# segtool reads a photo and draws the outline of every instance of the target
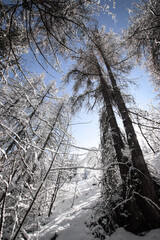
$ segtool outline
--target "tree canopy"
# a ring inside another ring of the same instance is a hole
[[[138,61],[143,61],[143,57],[145,58],[144,62],[147,70],[153,75],[152,80],[154,84],[155,89],[159,91],[160,79],[160,4],[159,0],[152,0],[150,1],[141,1],[140,3],[136,3],[130,12],[130,24],[127,31],[125,33],[125,38],[129,51],[136,55]]]

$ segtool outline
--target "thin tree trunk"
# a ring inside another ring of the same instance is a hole
[[[50,130],[50,131],[47,136],[47,137],[43,145],[39,154],[38,155],[37,160],[39,161],[41,158],[47,145],[49,141],[53,130],[57,122],[62,109],[64,104],[62,104],[59,109],[56,117],[51,129]],[[32,174],[36,171],[36,164],[33,165]]]
[[[5,216],[5,204],[7,193],[8,188],[7,186],[3,195],[3,199],[1,208],[1,212],[0,225],[0,239],[2,239],[3,233],[3,228]]]
[[[60,171],[59,170],[55,185],[53,193],[51,198],[51,202],[49,208],[48,216],[49,218],[52,213],[52,211],[53,205],[56,199],[59,188],[61,176],[62,172]]]
[[[18,131],[17,136],[15,136],[15,138],[10,144],[7,148],[6,150],[6,154],[8,154],[8,153],[16,144],[16,140],[21,140],[22,136],[26,133],[24,131],[26,126],[24,125],[23,124],[21,130]],[[30,123],[32,119],[39,107],[43,102],[45,98],[49,92],[51,88],[51,87],[50,85],[42,97],[37,105],[36,107],[35,105],[34,109],[32,105],[31,108],[32,106],[33,110],[29,116],[28,117]],[[14,106],[20,101],[18,100],[12,105]],[[8,108],[7,110],[9,110]],[[19,127],[20,129],[20,126]]]
[[[41,189],[45,182],[52,167],[57,155],[63,141],[66,134],[66,133],[68,126],[67,124],[66,131],[64,131],[62,138],[58,146],[54,156],[50,165],[40,185],[36,192],[34,197],[31,203],[24,216],[19,226],[19,227],[16,232],[13,238],[12,239],[12,240],[16,240],[27,217],[29,213],[32,208],[33,204],[34,204]],[[64,105],[62,104],[59,110],[60,111],[61,111],[61,107]]]

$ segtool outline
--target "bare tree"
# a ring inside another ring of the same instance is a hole
[[[10,84],[1,83],[0,112],[0,132],[1,136],[0,149],[1,149],[0,156],[1,189],[0,190],[1,218],[0,227],[1,231],[1,235],[6,236],[7,232],[11,238],[17,229],[25,214],[29,203],[33,201],[37,203],[27,213],[27,219],[24,224],[27,231],[31,226],[31,220],[35,219],[39,215],[48,213],[48,203],[51,199],[49,192],[53,191],[57,182],[57,178],[59,179],[58,173],[50,174],[43,184],[40,190],[41,194],[35,197],[35,191],[39,184],[46,174],[48,166],[53,161],[54,166],[62,166],[69,153],[69,142],[71,137],[66,130],[66,125],[70,119],[70,112],[67,100],[64,96],[58,97],[57,92],[58,90],[53,81],[51,85],[46,86],[43,81],[43,76],[39,77],[35,76],[29,81],[33,83],[34,88],[28,83],[21,83],[10,78]],[[63,171],[62,173],[63,182],[67,176]],[[55,156],[56,148],[60,144],[58,151]],[[65,135],[62,140],[64,133]]]

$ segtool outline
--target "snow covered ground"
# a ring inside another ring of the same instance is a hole
[[[57,233],[58,235],[56,239],[57,240],[93,240],[93,235],[89,231],[84,222],[86,217],[91,214],[92,208],[95,204],[100,195],[100,191],[98,186],[94,184],[97,182],[94,177],[90,179],[72,183],[68,184],[68,190],[66,194],[64,194],[63,199],[58,199],[57,207],[53,213],[51,218],[46,220],[47,224],[40,229],[39,232],[31,236],[31,239],[37,240],[49,240]],[[70,198],[67,198],[69,194]]]
[[[96,183],[98,183],[95,177],[93,176],[86,180],[77,181],[69,183],[65,192],[63,196],[64,197],[60,196],[57,202],[57,206],[55,208],[51,217],[47,219],[45,225],[40,227],[39,231],[30,237],[31,240],[92,240],[97,239],[92,235],[88,229],[85,224],[85,219],[90,215],[92,211],[92,207],[94,206],[100,195],[100,190]],[[149,232],[144,236],[138,236],[126,231],[122,228],[118,228],[111,236],[106,236],[105,240],[160,240],[160,229],[156,229]],[[147,160],[154,165],[156,169],[160,169],[160,154],[158,153],[153,156],[152,154],[148,155]],[[54,238],[56,232],[57,236]]]

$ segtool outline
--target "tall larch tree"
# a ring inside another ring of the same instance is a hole
[[[99,32],[96,30],[91,33],[90,38],[91,40],[87,47],[88,51],[81,53],[78,58],[76,67],[69,74],[69,76],[73,76],[76,81],[73,87],[76,93],[80,87],[87,87],[87,89],[80,95],[76,97],[75,103],[82,103],[85,97],[96,97],[96,99],[101,98],[94,93],[98,90],[102,100],[106,106],[106,110],[112,134],[113,141],[120,170],[121,177],[124,183],[123,192],[124,200],[127,196],[127,200],[123,207],[125,209],[130,213],[130,217],[127,218],[129,225],[128,229],[135,232],[140,232],[146,225],[146,228],[159,226],[159,205],[157,193],[146,163],[145,162],[142,151],[139,144],[125,101],[122,95],[119,83],[124,81],[124,75],[129,74],[130,68],[130,61],[125,57],[120,44],[116,35],[112,32],[105,34],[104,29]],[[124,156],[123,151],[125,147],[118,126],[113,109],[113,105],[117,108],[122,119],[130,152],[129,156]],[[119,218],[119,224],[122,220],[126,221],[122,218]]]
[[[133,169],[132,173],[133,181],[133,187],[135,194],[131,189],[131,194],[133,194],[140,208],[140,212],[144,215],[144,219],[146,219],[150,222],[155,221],[158,227],[160,218],[159,217],[158,208],[153,205],[152,208],[148,202],[143,200],[145,196],[158,206],[159,202],[153,181],[150,174],[146,163],[139,143],[131,120],[129,113],[121,93],[120,88],[117,83],[117,79],[123,74],[120,73],[127,73],[130,67],[128,61],[124,58],[124,54],[122,46],[118,44],[118,38],[113,34],[104,34],[101,30],[101,33],[99,34],[94,33],[93,41],[105,65],[114,94],[117,107],[122,118],[123,123],[131,155],[131,162]],[[138,179],[140,182],[140,184],[137,184]]]

